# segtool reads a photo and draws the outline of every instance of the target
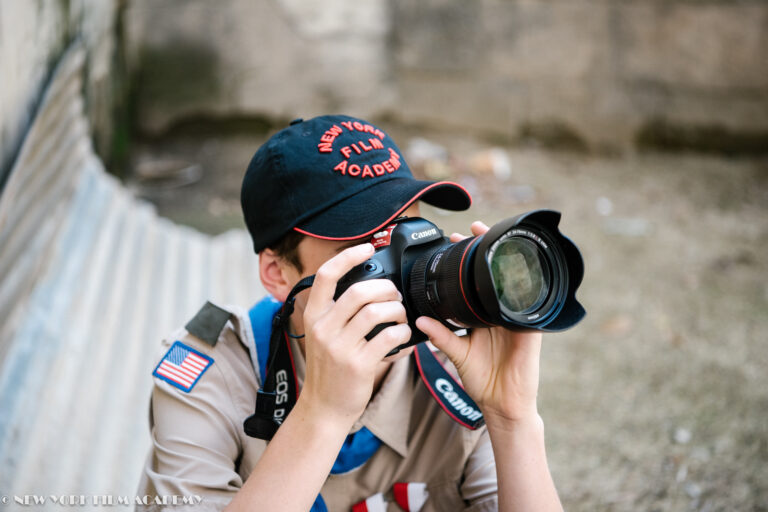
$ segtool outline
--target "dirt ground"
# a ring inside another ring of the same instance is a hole
[[[474,204],[468,213],[450,214],[427,207],[422,211],[447,231],[467,231],[471,220],[495,221],[534,208],[551,208],[563,212],[562,229],[582,250],[587,271],[578,296],[589,314],[580,325],[564,333],[546,336],[542,359],[540,409],[546,425],[548,456],[553,475],[567,511],[768,511],[768,242],[768,162],[693,155],[639,155],[615,158],[546,152],[535,147],[491,150],[489,144],[452,134],[432,134],[420,141],[412,130],[388,128],[419,174],[456,180],[473,192]],[[237,134],[220,137],[191,134],[137,146],[134,156],[134,187],[166,216],[213,234],[242,225],[239,206],[239,187],[246,164],[265,136]],[[177,170],[162,178],[150,173]]]

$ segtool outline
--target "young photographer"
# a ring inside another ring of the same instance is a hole
[[[258,149],[248,168],[242,187],[242,206],[258,256],[261,282],[270,295],[250,310],[207,304],[189,323],[164,342],[164,355],[155,369],[150,418],[153,444],[139,489],[140,496],[202,496],[198,509],[285,511],[438,510],[459,511],[562,510],[546,461],[543,423],[536,406],[541,333],[517,333],[498,327],[475,329],[461,338],[432,318],[420,317],[415,324],[449,358],[465,389],[484,414],[485,426],[470,430],[446,413],[419,379],[411,347],[389,357],[387,353],[412,338],[401,294],[391,280],[377,279],[355,283],[334,300],[338,279],[375,254],[371,242],[400,216],[419,217],[418,200],[446,209],[463,210],[470,206],[469,194],[455,183],[415,181],[395,144],[382,130],[364,121],[344,116],[325,116],[306,121],[296,120]],[[243,422],[253,415],[258,392],[268,380],[275,390],[270,417],[279,418],[280,425],[269,442],[246,435]],[[315,275],[312,287],[297,294],[292,312],[280,308],[304,277]],[[275,361],[275,339],[284,344],[282,371],[266,365]],[[489,229],[478,221],[470,227],[476,237]],[[390,324],[367,342],[366,335],[380,324]]]

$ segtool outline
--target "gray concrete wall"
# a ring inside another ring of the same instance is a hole
[[[133,0],[126,14],[127,53],[135,78],[139,127],[146,132],[160,132],[179,119],[201,115],[214,117],[245,116],[290,117],[299,112],[306,116],[333,111],[352,110],[368,116],[383,111],[395,102],[388,43],[391,13],[386,0],[372,0],[362,3],[343,0],[308,2],[301,0],[258,1],[240,0],[213,2],[202,0]]]
[[[114,86],[111,79],[116,41],[115,25],[119,0],[1,0],[0,5],[0,190],[20,146],[54,65],[72,40],[78,37],[87,49],[87,73],[85,88],[89,119],[95,128],[97,149],[107,152],[112,136],[112,110]]]
[[[768,132],[768,6],[767,2],[613,1],[590,0],[507,1],[493,0],[466,3],[461,14],[451,3],[441,0],[427,0],[415,8],[408,2],[397,0],[395,65],[400,103],[395,110],[406,119],[428,118],[441,123],[457,124],[464,120],[479,129],[486,127],[508,135],[533,135],[547,139],[580,140],[592,147],[628,147],[655,121],[694,128],[717,126],[736,133]],[[426,18],[446,21],[427,25]]]
[[[387,118],[412,124],[473,130],[510,141],[531,137],[551,144],[612,150],[669,143],[748,148],[768,144],[768,4],[763,0],[473,0],[469,1],[331,0],[320,2],[293,0],[211,2],[207,0],[131,0],[127,14],[127,47],[136,82],[139,129],[149,133],[160,133],[177,122],[192,118],[256,118],[279,119],[342,111],[368,117]]]
[[[433,128],[468,129],[506,143],[531,138],[556,146],[616,150],[640,147],[687,147],[732,151],[753,151],[768,148],[768,4],[763,0],[473,0],[469,1],[327,0],[321,3],[292,0],[212,2],[208,0],[4,0],[0,6],[0,184],[17,151],[51,67],[69,40],[80,36],[87,48],[86,104],[99,153],[107,158],[114,140],[113,105],[123,97],[115,51],[125,49],[132,77],[138,131],[155,135],[189,119],[255,119],[281,123],[293,117],[339,112]],[[125,4],[125,40],[116,46],[118,12]]]

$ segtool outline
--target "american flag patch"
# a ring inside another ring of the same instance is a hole
[[[162,359],[155,369],[153,375],[166,381],[185,392],[190,392],[204,372],[214,363],[213,359],[189,347],[178,341],[176,341]]]

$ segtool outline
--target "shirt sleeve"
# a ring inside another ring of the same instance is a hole
[[[232,420],[234,408],[219,364],[215,362],[188,393],[183,391],[156,377],[151,399],[150,416],[152,450],[147,461],[138,494],[151,501],[156,497],[154,505],[137,508],[145,510],[158,509],[157,503],[176,497],[194,499],[194,506],[173,507],[173,511],[192,510],[198,511],[223,509],[244,484],[236,466],[242,450],[237,428]]]
[[[465,511],[469,512],[498,511],[498,488],[495,461],[488,431],[484,430],[465,465],[463,482],[461,486],[461,493],[463,497],[470,505]]]

